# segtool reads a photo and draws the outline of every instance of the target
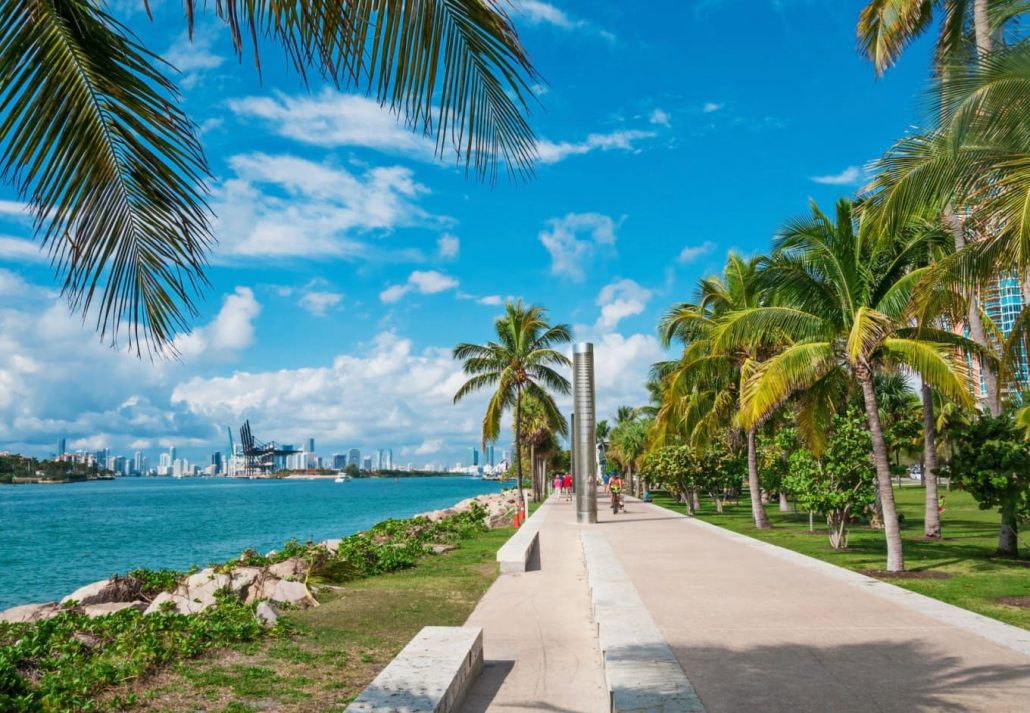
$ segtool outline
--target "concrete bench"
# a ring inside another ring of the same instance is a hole
[[[481,628],[427,626],[423,628],[357,698],[346,708],[345,713],[447,713],[458,709],[467,691],[483,668],[483,641]]]
[[[496,558],[500,565],[501,574],[525,572],[534,550],[538,546],[539,538],[539,529],[542,521],[556,496],[552,495],[529,517],[509,540],[498,550]],[[528,498],[526,509],[528,513]]]
[[[623,569],[609,543],[602,534],[583,530],[581,536],[587,568],[594,620],[597,625],[603,666],[610,697],[612,713],[704,713],[704,708],[680,664]]]

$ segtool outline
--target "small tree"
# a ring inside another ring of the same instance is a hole
[[[721,439],[708,447],[700,457],[695,459],[696,467],[692,475],[692,482],[696,488],[708,494],[715,504],[718,513],[723,513],[723,502],[728,490],[738,489],[747,471],[746,456],[729,448]]]
[[[1008,556],[1018,557],[1018,522],[1030,518],[1030,447],[1010,413],[1004,413],[996,417],[984,412],[966,424],[955,428],[952,437],[952,455],[949,472],[958,484],[976,499],[981,509],[999,509],[1001,516],[998,553]]]
[[[790,457],[800,446],[796,427],[781,427],[772,438],[763,436],[760,442],[759,455],[759,471],[761,485],[766,491],[780,493],[780,512],[790,511],[786,496],[788,492],[785,482],[790,470]]]
[[[697,487],[696,480],[699,469],[698,459],[691,448],[684,446],[668,446],[652,450],[644,458],[641,471],[648,480],[660,484],[686,501],[687,514],[691,516],[695,515],[694,496]]]
[[[798,503],[805,508],[826,515],[831,546],[835,549],[847,549],[848,525],[852,513],[872,504],[876,496],[876,471],[870,457],[872,445],[871,437],[864,425],[864,419],[858,410],[850,408],[845,416],[835,416],[832,421],[832,431],[822,460],[816,459],[807,449],[799,448],[790,455],[790,471],[785,480],[786,486],[795,496]]]

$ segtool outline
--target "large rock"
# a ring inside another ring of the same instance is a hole
[[[277,603],[288,604],[303,608],[317,605],[304,583],[296,581],[290,581],[269,577],[262,580],[259,585],[253,588],[247,598],[248,603],[261,600],[270,600]]]
[[[53,602],[47,603],[36,603],[17,606],[6,610],[0,613],[0,622],[13,623],[22,623],[33,622],[51,618],[55,616],[62,610],[61,606]]]
[[[267,568],[268,574],[279,579],[296,578],[302,578],[307,573],[309,565],[303,558],[297,557],[291,557],[281,562],[271,565]]]
[[[267,601],[263,601],[257,605],[255,615],[265,626],[270,627],[274,626],[277,622],[279,618],[278,614],[272,606]]]
[[[93,618],[108,615],[125,609],[134,608],[139,611],[143,611],[147,609],[147,603],[142,601],[133,601],[131,602],[109,602],[86,605],[82,607],[82,612],[87,616]]]
[[[229,581],[228,586],[231,591],[235,592],[242,598],[246,598],[250,590],[263,577],[263,570],[258,567],[247,566],[249,567],[237,567],[229,573]]]
[[[81,587],[61,600],[62,605],[73,600],[82,606],[115,602],[130,602],[138,599],[140,592],[140,582],[134,578],[116,577],[95,582]]]
[[[186,614],[199,613],[203,610],[198,603],[194,603],[181,594],[170,592],[160,592],[152,601],[144,612],[145,616],[157,613],[172,612],[176,612],[180,614]],[[171,606],[166,606],[166,602],[170,602]]]
[[[331,539],[325,540],[318,544],[323,547],[335,554],[339,549],[341,538]]]

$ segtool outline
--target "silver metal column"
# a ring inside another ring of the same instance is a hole
[[[573,427],[573,454],[576,497],[577,523],[597,523],[596,478],[596,448],[594,363],[592,343],[581,342],[574,345],[573,352],[573,400],[575,415]]]

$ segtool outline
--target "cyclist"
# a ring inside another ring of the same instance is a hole
[[[612,502],[613,514],[617,514],[620,509],[624,510],[624,504],[622,498],[623,482],[618,473],[614,473],[608,481],[607,488]]]

